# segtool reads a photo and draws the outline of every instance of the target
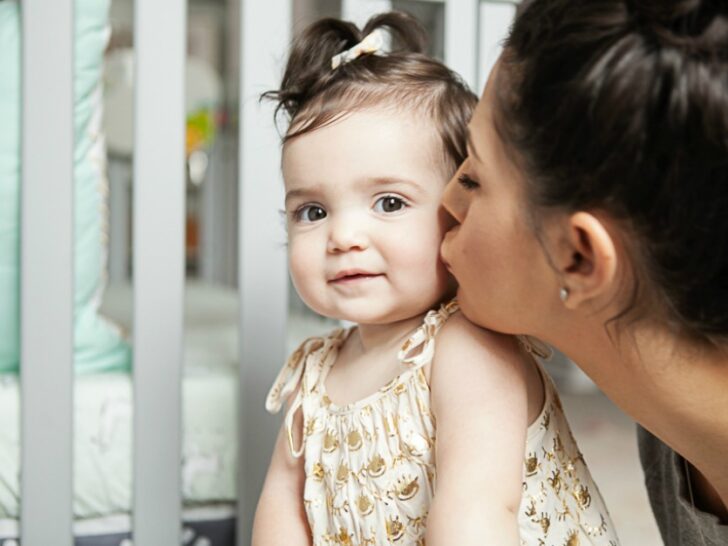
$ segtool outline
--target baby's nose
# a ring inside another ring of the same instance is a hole
[[[368,245],[368,238],[366,233],[366,229],[362,222],[347,216],[333,219],[330,223],[330,229],[327,247],[328,252],[332,253],[343,252],[354,250],[364,250]]]

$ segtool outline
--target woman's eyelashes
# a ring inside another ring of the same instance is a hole
[[[479,188],[479,183],[471,178],[467,173],[461,173],[458,177],[458,182],[466,191],[470,191]]]

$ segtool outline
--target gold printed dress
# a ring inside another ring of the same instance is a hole
[[[327,374],[336,361],[338,350],[352,330],[337,329],[326,337],[307,339],[291,356],[269,392],[266,404],[267,411],[278,412],[290,395],[297,393],[284,420],[293,457],[304,457],[305,481],[303,501],[315,546],[344,545],[424,545],[426,519],[435,490],[435,421],[430,409],[430,392],[423,368],[433,357],[437,332],[450,315],[457,311],[457,304],[453,301],[426,315],[423,323],[404,344],[398,355],[406,370],[374,394],[346,406],[337,406],[327,396],[324,384]],[[524,463],[523,497],[518,515],[522,544],[550,546],[618,545],[609,516],[570,433],[551,383],[546,381],[546,403],[539,419],[529,428]],[[301,446],[295,446],[292,427],[294,415],[300,410],[304,419]]]

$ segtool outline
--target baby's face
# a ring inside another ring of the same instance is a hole
[[[369,109],[350,114],[332,124],[295,138],[285,145],[283,156],[290,269],[294,285],[304,302],[319,314],[363,324],[384,324],[415,316],[436,305],[447,289],[448,275],[439,257],[439,246],[446,228],[447,217],[440,206],[440,200],[448,177],[438,136],[430,120],[411,113],[386,109]]]

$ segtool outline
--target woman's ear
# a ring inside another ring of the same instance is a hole
[[[578,212],[567,217],[562,231],[554,260],[561,277],[562,287],[562,298],[566,307],[574,309],[586,303],[609,303],[616,289],[617,263],[618,256],[615,242],[604,220],[590,213]]]

